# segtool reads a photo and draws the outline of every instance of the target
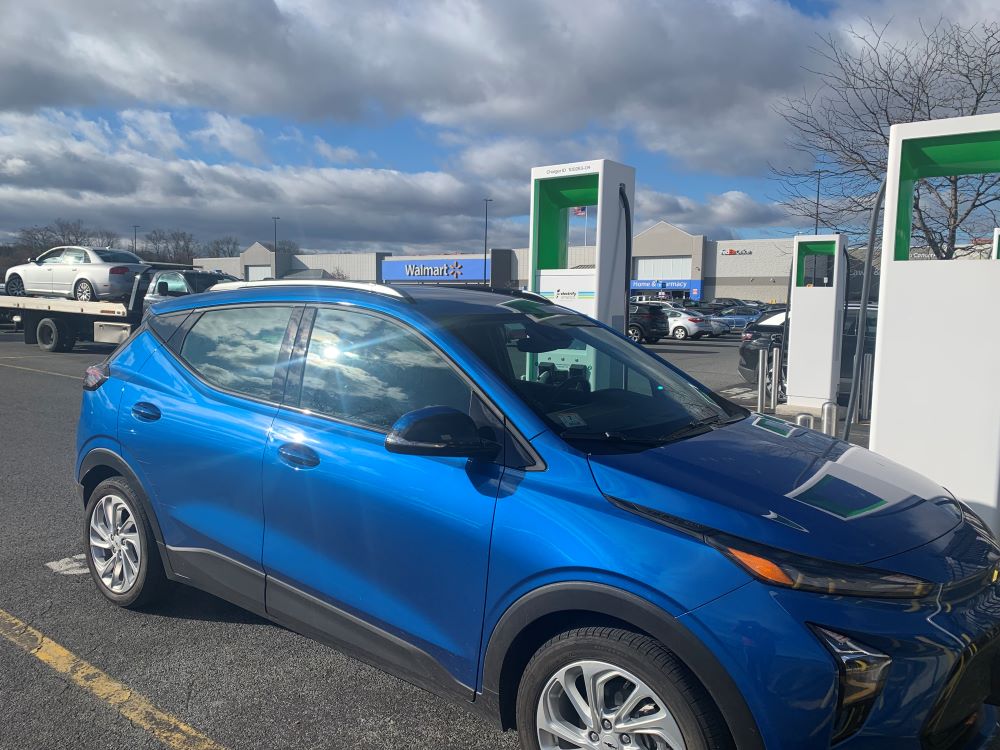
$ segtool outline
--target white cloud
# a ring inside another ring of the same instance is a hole
[[[355,149],[344,146],[333,146],[319,136],[315,136],[313,142],[315,152],[324,160],[332,164],[345,164],[357,162],[361,159],[360,155]]]
[[[202,142],[208,147],[224,151],[242,160],[259,163],[266,159],[260,141],[262,134],[259,130],[243,122],[237,117],[231,117],[215,112],[211,112],[206,115],[206,126],[202,129],[192,132],[192,137]]]
[[[126,110],[118,114],[123,124],[123,134],[127,143],[134,148],[142,150],[149,149],[162,154],[168,154],[184,148],[185,144],[173,123],[171,113],[162,111],[140,110]]]

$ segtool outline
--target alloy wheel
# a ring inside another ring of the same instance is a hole
[[[93,291],[89,283],[85,281],[81,281],[77,283],[75,290],[75,299],[79,301],[92,301]]]
[[[15,276],[8,281],[5,288],[5,293],[10,296],[25,296],[25,289],[22,280]]]
[[[541,692],[536,713],[536,722],[539,745],[544,750],[565,750],[572,748],[595,750],[686,750],[687,746],[677,720],[665,703],[646,683],[628,671],[603,661],[586,660],[572,663],[553,674]]]
[[[678,340],[682,340],[687,338],[688,336],[687,330],[683,326],[679,326],[674,329],[673,333],[673,337]]]
[[[636,343],[641,342],[642,338],[642,330],[635,326],[630,326],[627,331],[627,335],[628,339]]]
[[[141,563],[141,537],[134,513],[124,499],[118,495],[110,494],[103,497],[94,507],[90,520],[90,554],[96,571],[103,585],[114,594],[124,594],[132,588],[137,579]]]

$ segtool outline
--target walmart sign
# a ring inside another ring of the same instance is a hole
[[[396,258],[382,260],[382,280],[387,282],[396,281],[429,281],[463,283],[477,283],[490,278],[490,260],[462,258],[433,260]]]

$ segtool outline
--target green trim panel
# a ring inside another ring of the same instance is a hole
[[[533,209],[534,221],[531,229],[534,248],[534,268],[530,269],[529,284],[533,284],[536,270],[565,268],[568,261],[568,208],[598,204],[599,186],[599,174],[593,173],[535,180],[533,187]]]
[[[823,240],[821,241],[803,241],[799,242],[797,247],[796,278],[796,287],[805,287],[805,257],[813,255],[825,255],[835,257],[837,252],[837,242],[830,240]]]
[[[907,139],[901,143],[900,175],[895,232],[894,260],[908,260],[913,220],[913,194],[916,181],[927,178],[1000,173],[1000,130],[923,138]]]

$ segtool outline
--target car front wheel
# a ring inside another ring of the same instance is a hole
[[[13,275],[6,281],[5,294],[11,296],[26,296],[26,292],[24,284],[21,278],[17,275]]]
[[[568,631],[549,640],[536,653],[524,670],[517,697],[517,722],[521,746],[533,750],[558,750],[569,747],[608,750],[703,750],[733,747],[725,722],[703,687],[674,654],[651,637],[619,628],[591,627]]]

